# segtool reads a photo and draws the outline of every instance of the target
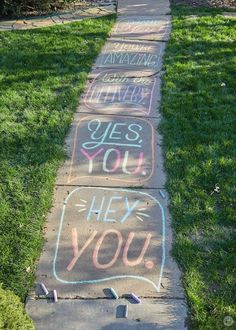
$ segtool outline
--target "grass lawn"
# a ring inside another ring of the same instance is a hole
[[[65,156],[63,149],[64,139],[72,120],[72,116],[85,83],[87,75],[115,20],[114,16],[92,19],[70,24],[26,31],[0,32],[0,181],[0,280],[6,288],[11,289],[23,299],[34,280],[35,262],[40,254],[43,242],[42,231],[46,215],[51,205],[53,189],[56,171],[63,160]]]
[[[220,14],[221,10],[176,6],[172,6],[173,30],[165,55],[163,95],[162,109],[163,119],[161,127],[165,140],[166,168],[169,176],[167,186],[172,199],[171,210],[176,241],[173,249],[173,253],[183,271],[183,281],[190,308],[190,324],[192,329],[236,329],[236,275],[235,222],[236,150],[235,146],[236,134],[236,19],[223,18]],[[230,327],[224,325],[223,320],[226,315],[234,318],[234,325]],[[219,192],[213,192],[216,185],[220,188]]]

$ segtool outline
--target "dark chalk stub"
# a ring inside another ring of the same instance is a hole
[[[128,316],[128,305],[119,305],[118,307],[117,305],[116,314],[116,318],[127,318]]]
[[[118,305],[116,309],[116,318],[124,318],[124,314],[125,306],[127,305]]]
[[[119,297],[116,291],[112,288],[104,288],[103,291],[107,298],[112,299],[119,299]]]

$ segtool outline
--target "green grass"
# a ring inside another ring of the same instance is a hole
[[[23,303],[21,302],[19,297],[17,296],[12,292],[8,290],[3,290],[0,284],[0,329],[19,330],[31,330],[35,329],[32,321],[26,313]]]
[[[75,111],[79,96],[83,90],[87,75],[115,20],[114,16],[92,19],[67,25],[26,31],[0,32],[0,179],[0,282],[24,299],[34,280],[35,262],[40,254],[43,242],[42,231],[46,215],[52,203],[52,195],[56,171],[65,157],[63,146],[64,140],[72,119],[73,112]]]
[[[161,127],[164,137],[165,145],[166,167],[168,174],[167,188],[171,196],[171,211],[173,218],[173,227],[176,241],[173,249],[173,253],[183,271],[183,281],[190,309],[189,325],[193,329],[235,329],[236,321],[236,279],[235,222],[236,150],[235,146],[236,128],[236,20],[222,17],[220,9],[195,9],[190,7],[172,6],[173,28],[170,41],[165,54],[162,112],[163,116]],[[224,327],[223,320],[225,316],[233,317],[235,324],[231,327]],[[220,188],[220,193],[212,192],[217,184]]]

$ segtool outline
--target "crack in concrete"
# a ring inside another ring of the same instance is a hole
[[[126,296],[122,296],[117,299],[115,299],[111,297],[99,297],[89,298],[76,296],[74,297],[62,297],[58,296],[58,300],[76,300],[87,301],[106,300],[114,300],[118,301],[119,300],[130,299],[130,296],[128,295]],[[185,298],[184,297],[166,296],[156,297],[158,296],[140,296],[139,298],[143,300],[154,300],[152,299],[159,300],[183,300],[184,302]],[[39,300],[50,300],[54,299],[52,297],[38,296],[32,296],[28,299]]]
[[[166,43],[169,41],[161,39],[160,40],[158,39],[152,40],[154,39],[150,39],[139,37],[137,37],[137,39],[134,40],[141,41],[143,41],[157,43],[161,42],[164,43],[168,44]],[[122,40],[129,41],[129,40],[132,41],[135,39],[133,39],[130,37],[122,36]],[[119,39],[120,41],[121,36],[112,36],[112,34],[109,36],[113,39],[117,39],[117,40]]]
[[[130,117],[139,119],[143,119],[144,117],[142,116],[140,116],[129,114],[125,115],[127,114],[113,114],[102,113],[99,115],[106,117],[104,116],[108,116],[110,117],[111,115],[115,116],[124,117]],[[94,112],[90,112],[88,110],[88,112],[86,111],[80,112],[80,110],[79,108],[76,112],[77,114],[84,115],[82,114],[93,115],[94,117],[95,113]],[[160,113],[158,116],[159,117],[153,116],[149,116],[144,118],[147,119],[156,119],[156,120],[160,119],[161,115]],[[81,104],[80,106],[82,106]]]
[[[132,75],[125,77],[129,79],[138,78],[148,78],[153,77],[159,74],[159,73],[163,74],[163,68],[161,68],[161,69],[149,74],[145,75]],[[97,70],[102,69],[103,71],[108,70],[106,71],[111,71],[115,69],[116,69],[116,68],[112,68],[112,69],[109,67],[105,68],[107,67],[94,66],[93,69]],[[93,81],[98,80],[98,81],[100,80],[96,78],[98,77],[92,78],[94,77],[88,77],[87,80],[89,81]],[[127,69],[124,69],[124,72],[131,72]],[[147,71],[146,71],[147,74],[149,72]],[[117,68],[118,69],[120,69],[121,68]],[[150,118],[152,117],[147,117]],[[143,71],[145,72],[145,70]]]

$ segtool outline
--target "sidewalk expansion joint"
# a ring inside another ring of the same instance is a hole
[[[70,300],[87,301],[106,300],[111,300],[115,301],[127,299],[128,298],[129,300],[130,296],[128,295],[126,296],[122,296],[117,299],[116,299],[109,297],[96,297],[92,298],[80,297],[77,296],[73,297],[62,297],[58,296],[58,300]],[[143,296],[138,297],[143,300],[154,300],[152,299],[159,300],[185,300],[185,298],[184,297],[166,296],[156,297],[158,296],[147,296],[149,297]],[[35,297],[31,297],[31,299],[36,300],[53,300],[53,298],[42,296],[33,296]]]
[[[135,40],[143,42],[142,41],[148,42],[159,43],[161,42],[162,43],[166,43],[169,41],[161,39],[157,39],[153,40],[154,39],[138,38],[138,36],[136,40],[135,38]],[[132,37],[118,36],[114,36],[110,35],[108,40],[111,39],[116,40],[114,39],[125,41],[134,41],[134,39]]]
[[[146,75],[140,75],[128,76],[126,77],[131,79],[134,78],[149,78],[158,75],[159,73],[164,74],[164,72],[163,68],[162,68],[152,73],[150,73]],[[118,66],[113,68],[109,67],[94,66],[93,69],[93,71],[98,70],[108,71],[117,70],[123,70],[127,72],[131,72],[136,70],[135,69],[133,70],[123,69],[119,67]],[[87,77],[87,78],[88,81],[93,80],[91,81],[96,80],[98,79],[91,77]],[[146,73],[144,72],[148,73],[149,72],[144,70],[143,72]]]
[[[95,185],[93,186],[89,185],[71,184],[62,184],[56,183],[55,186],[58,187],[81,187],[88,188],[86,187],[99,188],[105,188],[103,189],[109,188],[120,189],[124,189],[141,190],[139,189],[146,190],[165,190],[165,188],[163,187],[153,187],[137,186],[131,187],[117,186],[113,185],[111,186],[105,185],[107,186]]]
[[[169,41],[161,40],[145,39],[140,39],[131,37],[119,36],[112,36],[112,33],[107,40],[108,42],[113,40],[118,41],[128,41],[136,43],[138,42],[149,43],[147,42],[151,43],[150,42],[154,44],[159,44],[160,42],[162,43],[166,43]]]
[[[112,116],[127,117],[141,119],[160,119],[161,115],[162,114],[158,114],[158,118],[157,116],[138,116],[131,114],[133,115],[125,114],[116,114],[98,113],[87,111],[78,111],[80,110],[76,111],[76,114],[79,114],[84,115],[82,114],[94,115],[103,117],[107,116],[111,117]],[[82,103],[79,107],[83,107]]]

